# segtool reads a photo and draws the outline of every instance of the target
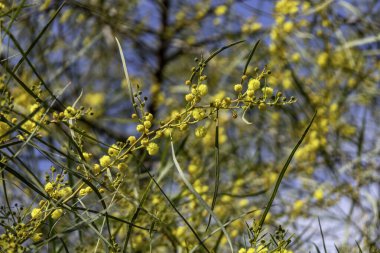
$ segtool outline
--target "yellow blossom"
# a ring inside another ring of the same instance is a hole
[[[52,219],[56,220],[57,219],[61,217],[63,213],[63,211],[60,207],[59,209],[57,209],[54,211],[53,212],[51,215]]]
[[[61,189],[58,192],[58,196],[62,198],[62,197],[64,198],[70,196],[72,193],[72,188],[70,187],[65,187]]]
[[[241,84],[237,84],[235,85],[234,86],[234,91],[240,93],[242,90],[242,85]]]
[[[286,33],[290,33],[293,29],[294,27],[294,23],[292,21],[288,21],[284,23],[283,28]]]
[[[92,154],[87,152],[83,152],[83,156],[86,162],[87,162],[91,159],[92,155]]]
[[[99,160],[100,164],[102,167],[106,167],[110,165],[111,164],[111,160],[110,156],[106,155],[102,156]]]
[[[249,83],[248,84],[248,89],[254,90],[254,91],[259,89],[260,87],[260,81],[256,79],[252,79],[254,78],[250,79]]]
[[[316,201],[321,201],[324,197],[324,193],[322,189],[320,188],[318,188],[314,193],[313,195],[314,199],[318,200]]]
[[[225,14],[227,12],[228,8],[226,5],[220,5],[216,7],[214,12],[216,16],[221,16]]]
[[[207,131],[205,127],[203,126],[198,126],[200,127],[196,128],[195,132],[195,136],[199,138],[203,138],[207,133]]]
[[[262,88],[262,91],[265,97],[271,97],[273,94],[273,88],[269,87],[266,87]]]
[[[293,210],[296,214],[297,213],[301,211],[305,203],[304,200],[296,200],[293,205]]]
[[[193,110],[192,115],[195,120],[201,120],[205,115],[205,114],[204,110],[200,109],[201,108],[197,108]]]
[[[93,167],[93,171],[95,175],[99,174],[101,172],[101,168],[99,164],[94,164]]]
[[[39,208],[34,208],[31,213],[31,217],[33,218],[37,218],[41,216],[42,214],[42,210]]]
[[[76,109],[71,106],[68,106],[64,111],[64,116],[69,119],[74,117],[75,116],[77,112]]]
[[[254,32],[255,32],[261,29],[262,28],[262,24],[257,22],[254,22],[251,26],[251,31]]]
[[[35,233],[31,238],[33,242],[38,242],[42,240],[42,238],[43,234],[41,233]]]
[[[134,136],[129,136],[127,140],[130,144],[134,144],[136,141],[136,137]]]
[[[108,155],[112,157],[116,156],[119,152],[120,150],[120,148],[115,144],[113,144],[108,150]]]
[[[140,124],[138,126],[137,124],[136,130],[141,133],[145,131],[145,129],[144,125]]]
[[[322,67],[326,66],[328,62],[328,60],[329,54],[327,52],[323,52],[317,56],[317,64]]]
[[[149,155],[153,155],[157,154],[159,150],[159,146],[155,143],[154,142],[150,142],[146,148],[146,151],[147,149]]]
[[[206,84],[200,84],[197,89],[200,96],[205,96],[207,94],[208,90],[208,88]]]
[[[128,167],[129,166],[125,163],[119,163],[117,166],[118,170],[123,171],[125,171]]]
[[[54,189],[54,185],[50,182],[48,182],[45,186],[44,188],[46,192],[51,193]]]

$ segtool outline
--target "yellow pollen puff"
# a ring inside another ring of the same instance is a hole
[[[323,52],[317,56],[317,64],[322,67],[325,67],[327,65],[329,56],[327,52]]]
[[[123,171],[125,171],[128,167],[129,166],[125,163],[119,163],[117,166],[118,170]]]
[[[99,164],[94,164],[93,169],[94,174],[99,174],[101,170],[101,168]]]
[[[228,8],[226,5],[220,5],[216,7],[214,12],[216,16],[221,16],[225,14],[227,12]]]
[[[151,128],[152,124],[150,121],[144,121],[144,123],[143,123],[145,128],[147,129]]]
[[[72,188],[70,187],[65,187],[61,189],[58,192],[58,196],[62,198],[63,197],[67,197],[71,195],[72,193]]]
[[[205,115],[205,114],[204,110],[200,109],[201,108],[197,108],[193,110],[192,115],[195,120],[198,120],[202,119]]]
[[[247,92],[247,96],[252,98],[254,95],[255,91],[252,89],[248,89]]]
[[[42,212],[40,208],[34,208],[31,213],[31,217],[33,218],[37,218],[41,216],[42,214]]]
[[[292,21],[288,21],[284,23],[283,28],[286,33],[290,33],[293,29],[294,27],[294,23]]]
[[[249,83],[248,84],[248,89],[254,90],[254,91],[259,89],[260,87],[260,81],[256,79],[250,79]]]
[[[189,173],[192,174],[196,173],[198,170],[198,166],[194,164],[190,164],[188,167]]]
[[[318,188],[315,192],[314,191],[313,198],[317,200],[317,201],[321,201],[324,197],[324,193],[322,189],[320,188]]]
[[[87,162],[91,159],[92,155],[92,154],[87,152],[83,152],[83,154],[82,154],[86,162]]]
[[[65,109],[64,114],[64,116],[67,118],[71,118],[75,116],[77,112],[76,111],[73,107],[69,106]]]
[[[136,130],[141,133],[145,131],[145,129],[144,125],[140,124],[138,126],[137,124]]]
[[[263,93],[265,97],[271,97],[273,94],[273,88],[269,87],[264,87],[262,90]]]
[[[240,200],[238,204],[239,204],[239,207],[244,207],[248,206],[249,202],[249,200],[247,199],[244,199]]]
[[[54,211],[53,212],[51,215],[52,219],[56,220],[57,219],[61,217],[63,213],[63,210],[60,208],[61,209],[57,209]]]
[[[127,140],[130,144],[134,144],[136,141],[136,137],[134,136],[129,136]]]
[[[240,84],[235,84],[234,87],[234,91],[240,93],[242,90],[242,85]]]
[[[205,127],[204,126],[200,126],[196,128],[195,132],[195,136],[199,138],[203,138],[207,133],[207,131]]]
[[[187,102],[191,102],[194,98],[194,95],[192,94],[186,94],[185,99]]]
[[[147,138],[145,138],[141,140],[141,145],[146,146],[148,145],[149,141],[149,139]]]
[[[304,200],[296,200],[293,205],[293,211],[296,213],[300,212],[304,206],[305,203]]]
[[[291,58],[293,62],[299,62],[301,58],[300,54],[299,53],[296,53],[292,54]]]
[[[42,240],[42,238],[43,234],[41,233],[35,233],[31,238],[33,242],[38,242]]]
[[[255,32],[261,29],[262,28],[262,24],[257,22],[255,22],[250,26],[252,27],[250,27],[252,32]]]
[[[266,110],[266,104],[263,102],[261,102],[258,107],[260,111],[261,110]]]
[[[206,84],[200,84],[197,89],[200,96],[205,96],[207,94],[208,90],[208,88]]]
[[[118,154],[120,149],[119,148],[116,144],[113,144],[108,150],[108,155],[112,157],[117,155]]]
[[[151,143],[150,142],[146,148],[146,151],[147,149],[149,155],[153,155],[157,154],[159,150],[159,146],[156,143],[152,142]]]
[[[44,188],[46,192],[51,193],[54,189],[54,185],[50,182],[48,182],[45,186]]]
[[[149,113],[147,115],[146,113],[145,120],[150,121],[154,120],[153,119],[153,114]]]
[[[111,160],[110,156],[106,155],[102,156],[99,160],[100,164],[102,167],[106,167],[110,165],[111,164]]]

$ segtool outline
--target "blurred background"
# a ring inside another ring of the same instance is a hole
[[[146,110],[154,115],[154,126],[183,109],[188,88],[184,83],[191,77],[191,68],[198,66],[194,59],[207,58],[213,51],[237,41],[245,41],[220,53],[208,63],[205,73],[209,90],[206,101],[235,95],[233,85],[240,82],[248,54],[257,40],[261,41],[248,68],[247,76],[254,76],[265,67],[271,71],[264,83],[288,97],[294,96],[298,102],[289,105],[269,107],[264,111],[254,108],[246,113],[245,118],[254,124],[248,125],[242,120],[242,111],[237,110],[237,119],[230,110],[219,112],[220,176],[219,194],[214,211],[224,221],[264,208],[281,168],[309,122],[314,112],[318,113],[309,133],[290,166],[266,222],[269,230],[281,224],[293,236],[290,249],[296,252],[316,252],[314,242],[322,250],[322,238],[318,222],[319,216],[328,252],[350,252],[358,243],[365,252],[378,252],[380,233],[380,140],[379,136],[380,54],[380,2],[375,0],[278,1],[234,0],[129,0],[49,1],[1,1],[1,58],[3,78],[2,101],[6,100],[4,89],[12,93],[14,109],[19,120],[27,118],[32,98],[6,69],[13,69],[16,76],[30,87],[41,85],[41,94],[48,100],[50,91],[58,96],[61,103],[56,103],[51,110],[62,111],[68,106],[92,108],[93,114],[77,121],[89,136],[110,145],[136,134],[137,121],[131,118],[133,110],[115,37],[122,45],[133,88],[147,97]],[[143,151],[131,159],[123,186],[123,193],[108,211],[129,221],[148,182],[146,170],[160,178],[160,184],[176,206],[198,230],[203,232],[208,217],[201,206],[195,203],[176,172],[171,159],[169,137],[159,139],[160,153],[152,158],[145,157]],[[137,222],[141,226],[150,225],[155,216],[157,232],[151,235],[146,231],[133,230],[131,252],[149,252],[147,241],[150,237],[157,251],[179,245],[184,248],[196,242],[192,233],[179,228],[184,226],[174,211],[167,207],[160,191],[154,188]],[[204,139],[194,138],[194,127],[182,132],[177,130],[172,133],[175,145],[181,147],[177,158],[196,189],[211,203],[215,177],[214,145],[215,121],[201,122],[209,129]],[[43,182],[43,175],[52,166],[76,166],[50,147],[69,151],[68,137],[59,131],[46,129],[40,138],[51,145],[41,150],[30,142],[20,150],[21,143],[9,145],[16,137],[16,131],[6,138],[2,136],[1,152],[4,157],[21,150],[11,165],[27,179],[37,180],[20,168],[25,166]],[[0,192],[2,205],[7,194],[12,206],[17,202],[29,207],[38,203],[38,197],[27,191],[20,181],[3,172],[2,181],[7,183],[8,191]],[[247,240],[247,224],[258,218],[256,213],[245,215],[228,228],[235,245],[244,245]],[[107,152],[107,146],[83,140],[83,147],[97,159]],[[228,251],[228,246],[221,234],[209,241],[217,252]],[[63,236],[79,252],[87,248],[74,237],[76,230]],[[91,244],[91,228],[77,228],[81,240]],[[126,227],[115,222],[115,241],[122,240]],[[85,207],[102,208],[98,200],[88,198]],[[69,226],[69,221],[57,228],[61,232]],[[4,105],[1,112],[4,118],[8,110]],[[27,52],[27,60],[22,59],[23,52]]]

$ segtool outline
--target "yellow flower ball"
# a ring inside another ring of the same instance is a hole
[[[110,165],[111,164],[111,160],[110,156],[106,155],[102,156],[99,160],[100,164],[102,167],[106,167]]]
[[[33,218],[37,218],[41,216],[42,214],[42,210],[39,208],[34,208],[31,213],[31,217]]]
[[[38,242],[42,240],[42,238],[43,234],[41,233],[35,233],[31,238],[33,242]]]
[[[152,142],[150,142],[146,148],[146,149],[148,152],[148,154],[152,156],[158,153],[159,149],[159,147],[156,143]]]
[[[313,198],[317,200],[317,201],[321,201],[324,197],[324,193],[322,189],[320,188],[318,188],[315,192],[314,191]]]
[[[221,16],[225,14],[227,12],[228,8],[226,5],[220,5],[216,7],[214,12],[216,16]]]
[[[271,97],[273,94],[273,88],[269,87],[264,87],[262,90],[263,93],[265,97]]]
[[[294,27],[294,23],[292,21],[288,21],[284,23],[283,28],[286,33],[290,33],[293,29]]]
[[[145,120],[143,124],[146,129],[147,129],[151,128],[152,124],[151,122],[147,120],[146,122]]]
[[[50,182],[48,182],[45,186],[44,188],[47,193],[51,193],[54,189],[54,185]]]
[[[191,94],[187,94],[185,95],[185,99],[187,102],[191,102],[194,98],[194,95],[190,93]]]
[[[146,130],[145,129],[144,125],[140,124],[138,125],[137,125],[136,129],[138,132],[142,133]]]
[[[136,137],[134,136],[129,136],[127,140],[129,143],[130,144],[132,144],[136,142]]]
[[[52,219],[56,220],[57,219],[61,217],[63,213],[63,211],[60,207],[59,209],[57,209],[54,211],[53,212],[51,215]]]
[[[260,87],[260,81],[256,79],[252,79],[254,78],[250,79],[249,83],[248,84],[248,89],[253,90],[254,90],[254,91],[259,89]]]
[[[203,138],[207,133],[207,131],[205,127],[203,126],[198,126],[200,127],[196,128],[195,132],[195,136],[199,138]]]
[[[101,168],[99,164],[94,164],[93,168],[92,168],[95,175],[99,174],[101,172]]]
[[[234,91],[240,93],[242,90],[242,85],[241,84],[237,84],[235,85],[234,86]]]
[[[266,104],[263,102],[261,102],[258,107],[260,111],[261,110],[263,110],[261,111],[266,110]]]
[[[64,198],[70,196],[72,193],[73,192],[71,187],[65,187],[63,188],[58,191],[58,195],[60,198]]]
[[[200,96],[205,96],[207,93],[208,92],[208,88],[206,84],[202,84],[200,85],[199,85],[197,89]]]
[[[108,150],[108,155],[112,157],[117,156],[117,154],[118,154],[120,150],[118,146],[115,144],[113,144]]]

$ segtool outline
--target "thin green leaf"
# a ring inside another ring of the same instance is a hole
[[[255,44],[251,51],[250,52],[248,56],[248,58],[246,64],[244,68],[243,75],[245,75],[247,71],[249,64],[258,46],[260,42],[260,40],[258,40]]]
[[[122,61],[123,69],[127,83],[130,95],[131,102],[134,108],[136,115],[139,115],[135,106],[135,102],[133,92],[132,85],[129,76],[127,66],[126,64],[124,55],[123,50],[116,36],[115,39],[117,43],[120,55]]]
[[[358,242],[355,240],[357,246],[359,250],[359,253],[362,253],[362,250]]]
[[[169,203],[174,210],[181,218],[189,228],[197,239],[201,246],[208,252],[210,252],[199,236],[198,234],[188,221],[186,219],[176,207],[174,204],[166,194],[155,179],[154,178],[149,172],[149,171],[147,172],[150,178],[151,178],[165,198]]]
[[[314,243],[313,244],[314,246],[317,251],[317,253],[321,253],[318,246]]]
[[[211,208],[211,210],[214,210],[215,207],[218,194],[220,178],[220,174],[219,157],[219,121],[218,114],[219,112],[217,108],[216,113],[216,117],[215,136],[214,150],[215,156],[215,175],[214,190]],[[207,231],[210,225],[212,216],[210,214],[209,218],[208,223],[206,227],[206,231]]]
[[[223,51],[231,47],[241,43],[245,41],[246,40],[242,40],[240,41],[239,41],[232,43],[217,50],[212,53],[211,54],[204,62],[204,63],[208,63],[210,60]],[[197,67],[193,73],[191,74],[190,81],[192,81],[195,75],[200,69],[200,67]]]
[[[195,196],[202,206],[204,208],[205,208],[214,219],[222,230],[229,244],[231,252],[234,252],[232,243],[230,237],[227,232],[220,220],[217,217],[208,205],[203,199],[195,190],[190,183],[186,178],[176,158],[175,153],[174,147],[172,139],[171,140],[170,144],[171,142],[172,155],[173,161],[182,180],[191,193]]]
[[[318,221],[321,235],[323,244],[324,252],[327,253],[327,252],[324,236],[323,231],[321,225],[320,219],[318,216]]]
[[[137,208],[131,219],[130,223],[134,224],[134,223],[138,216],[140,211],[141,211],[142,207],[146,200],[148,196],[149,191],[150,191],[153,180],[150,180],[150,181],[143,194],[143,195],[140,200]],[[123,245],[123,249],[122,252],[126,252],[127,250],[127,246],[129,241],[130,235],[131,237],[133,227],[129,225],[128,231]]]
[[[293,149],[286,162],[280,173],[279,177],[278,177],[273,191],[269,201],[263,213],[259,222],[258,231],[258,233],[260,233],[266,217],[272,205],[278,191],[280,185],[289,165],[295,153],[303,141],[307,134],[316,116],[317,112],[315,112],[309,124],[305,130],[302,136],[296,145]]]
[[[340,252],[337,246],[334,244],[335,250],[336,248],[337,253],[341,253]]]

